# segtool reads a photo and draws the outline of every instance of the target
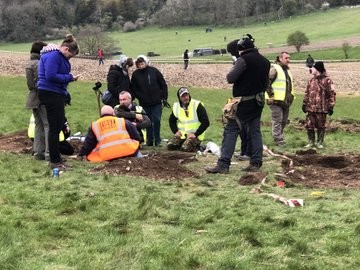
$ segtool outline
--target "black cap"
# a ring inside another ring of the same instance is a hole
[[[324,63],[322,61],[318,61],[317,63],[316,61],[313,67],[318,71],[321,73],[327,72],[326,71],[326,69],[324,67]]]
[[[256,40],[249,34],[247,34],[244,36],[238,41],[237,46],[239,51],[245,50],[248,49],[255,48],[254,41]]]

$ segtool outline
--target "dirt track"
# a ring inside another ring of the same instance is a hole
[[[190,65],[188,70],[184,71],[181,64],[162,64],[154,63],[153,65],[160,69],[169,85],[174,86],[182,86],[223,89],[231,89],[231,85],[227,83],[225,78],[227,73],[231,67],[231,62],[228,64],[192,64],[190,59]],[[360,94],[360,62],[351,62],[347,63],[324,63],[327,71],[335,83],[336,93],[356,94]],[[96,81],[106,82],[106,77],[110,64],[116,63],[116,61],[105,61],[105,65],[99,67],[96,60],[76,58],[71,60],[73,74],[80,74],[82,80],[97,82]],[[0,52],[0,63],[1,75],[24,76],[24,67],[29,57],[27,54],[19,53],[8,53]],[[297,92],[304,92],[307,80],[311,77],[305,64],[291,64],[291,70],[293,74],[295,87]]]

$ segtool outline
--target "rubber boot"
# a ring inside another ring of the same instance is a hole
[[[315,131],[313,130],[307,130],[308,135],[308,139],[309,141],[307,145],[305,145],[305,148],[311,148],[315,146]]]
[[[323,144],[324,140],[325,130],[317,130],[317,137],[318,135],[317,145],[316,145],[318,149],[324,148]]]

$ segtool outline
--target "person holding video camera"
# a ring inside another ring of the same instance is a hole
[[[228,82],[233,84],[233,97],[239,99],[235,112],[235,119],[228,119],[227,123],[224,129],[221,150],[221,155],[217,162],[216,166],[205,168],[206,172],[211,173],[217,173],[224,174],[229,173],[229,169],[232,157],[234,153],[237,139],[242,128],[246,127],[249,135],[251,148],[251,154],[248,167],[244,168],[243,171],[250,172],[255,172],[259,171],[262,165],[263,151],[262,137],[260,125],[260,120],[264,105],[264,93],[267,88],[269,81],[270,62],[263,56],[259,52],[254,43],[254,39],[249,33],[238,40],[237,47],[240,55],[226,77]]]
[[[119,104],[114,107],[115,116],[119,117],[124,118],[132,122],[137,129],[141,138],[140,143],[144,142],[146,138],[146,128],[150,128],[151,124],[150,118],[147,116],[145,110],[140,106],[133,102],[132,97],[130,93],[126,91],[122,91],[119,95]]]

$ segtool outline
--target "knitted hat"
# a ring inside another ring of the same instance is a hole
[[[327,72],[326,71],[326,69],[324,67],[324,63],[321,61],[319,61],[315,63],[313,67],[318,71],[321,73]]]

